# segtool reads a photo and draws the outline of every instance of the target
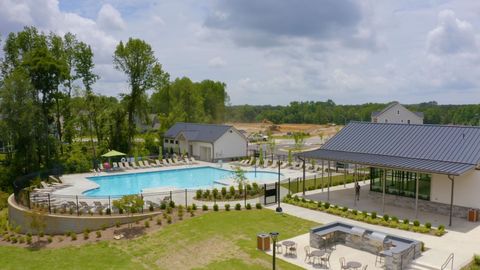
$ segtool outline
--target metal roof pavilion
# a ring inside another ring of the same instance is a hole
[[[382,123],[358,122],[351,122],[319,149],[298,154],[303,157],[366,165],[376,167],[458,176],[474,168],[480,163],[480,127],[435,125],[413,125]]]

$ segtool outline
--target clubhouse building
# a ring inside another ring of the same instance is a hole
[[[451,216],[466,217],[470,209],[480,209],[480,127],[474,126],[460,126],[380,123],[358,122],[351,122],[319,149],[299,154],[303,157],[337,163],[347,163],[369,168],[371,177],[370,184],[370,194],[383,202],[387,199],[398,206],[449,215],[451,225]]]

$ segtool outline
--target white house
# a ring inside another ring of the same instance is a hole
[[[391,102],[387,107],[380,111],[372,112],[371,117],[371,122],[378,123],[388,123],[409,124],[423,124],[424,116],[422,112],[413,112],[409,110],[397,102]]]
[[[246,137],[238,130],[234,127],[229,125],[186,123],[179,122],[174,125],[165,133],[164,140],[164,147],[166,151],[171,149],[175,152],[185,153],[198,159],[206,161],[229,160],[236,158],[247,156],[247,146],[248,142]]]

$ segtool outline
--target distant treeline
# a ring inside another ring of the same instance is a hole
[[[292,102],[288,105],[282,106],[261,105],[257,106],[251,105],[239,105],[226,107],[226,122],[258,122],[267,120],[277,124],[286,123],[299,123],[322,124],[332,123],[341,124],[351,121],[370,121],[372,112],[381,110],[389,104],[377,103],[369,103],[358,105],[337,105],[331,100],[324,102],[319,101],[315,102],[311,101],[303,102]],[[434,101],[404,106],[410,110],[424,113],[424,123],[431,124],[480,125],[480,104],[466,105],[440,105]]]

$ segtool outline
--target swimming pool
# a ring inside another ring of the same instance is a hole
[[[122,195],[143,193],[146,189],[166,187],[171,187],[179,189],[204,188],[211,188],[219,185],[214,182],[218,181],[222,183],[233,184],[234,171],[210,167],[201,167],[158,171],[148,172],[88,177],[88,179],[98,184],[99,188],[82,193],[87,196],[117,196]],[[278,179],[278,173],[259,171],[249,171],[244,174],[250,183],[254,182],[261,183],[270,182]]]

